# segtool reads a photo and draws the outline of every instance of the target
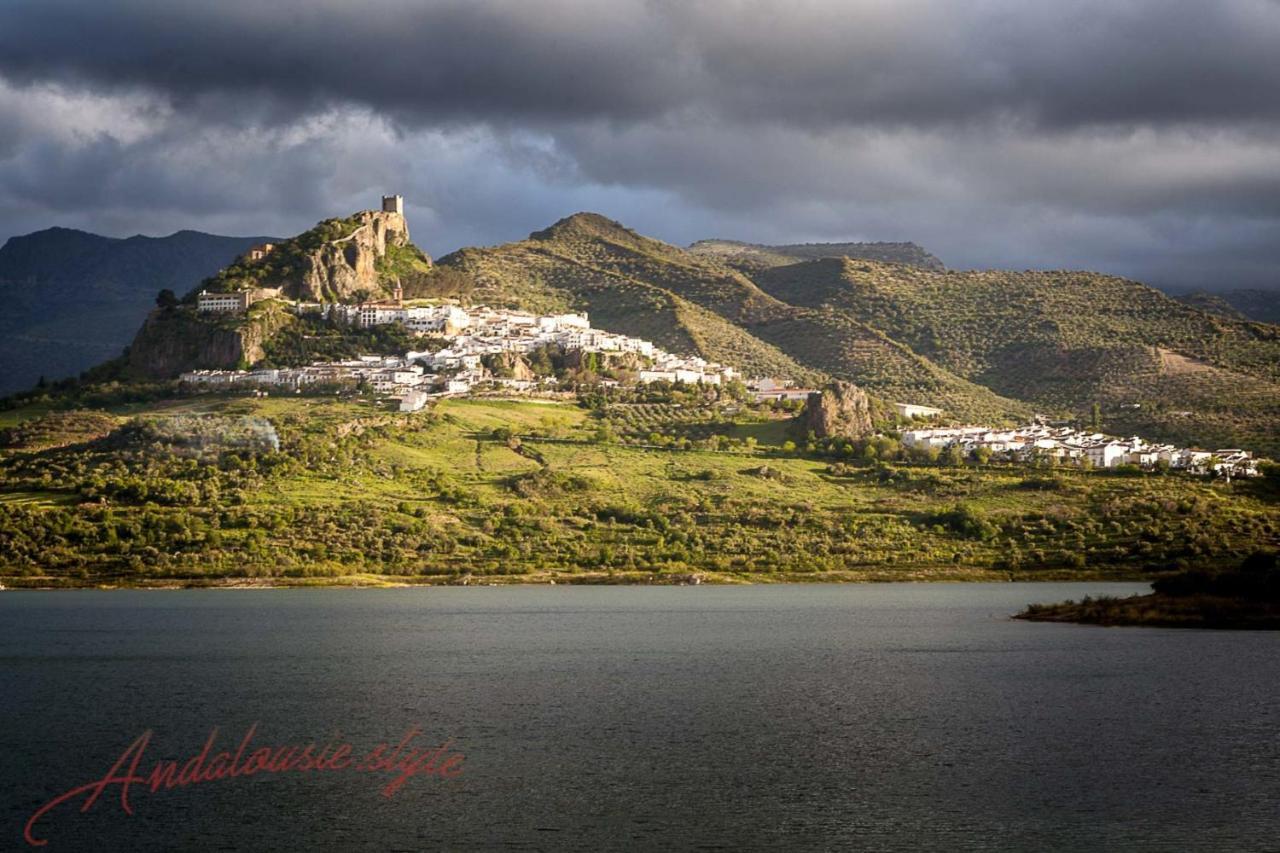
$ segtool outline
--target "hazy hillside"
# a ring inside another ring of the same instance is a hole
[[[731,240],[711,239],[694,242],[688,249],[691,253],[719,258],[730,265],[748,272],[775,266],[785,265],[804,260],[846,257],[912,265],[927,269],[939,270],[946,269],[939,259],[916,244],[909,242],[816,243],[775,245],[753,244]]]
[[[8,308],[0,317],[0,362],[7,368],[0,376],[0,394],[29,388],[43,375],[50,380],[76,374],[119,353],[136,332],[161,288],[184,292],[231,261],[250,246],[270,238],[255,237],[224,237],[183,230],[167,237],[115,239],[64,228],[53,228],[9,239],[0,250],[0,294]]]
[[[1158,434],[1217,445],[1276,446],[1275,422],[1280,413],[1280,327],[1209,315],[1136,282],[1085,272],[933,272],[865,261],[821,260],[772,269],[756,277],[766,291],[787,303],[828,310],[868,324],[948,370],[1000,393],[1046,407],[1064,407],[1080,412],[1099,402],[1109,415],[1136,429],[1155,429]]]
[[[1175,296],[1179,301],[1208,312],[1225,316],[1275,324],[1280,323],[1280,291],[1270,291],[1254,289],[1238,289],[1215,293],[1200,291]]]

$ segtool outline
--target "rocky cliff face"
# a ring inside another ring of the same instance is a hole
[[[809,395],[803,414],[804,428],[820,438],[827,437],[865,438],[873,433],[870,399],[865,392],[852,383],[837,381],[827,385],[820,391]]]
[[[381,288],[376,262],[386,255],[388,246],[402,246],[409,243],[409,232],[404,218],[401,214],[379,211],[366,211],[357,215],[359,225],[351,235],[327,243],[305,256],[303,274],[297,286],[297,298],[308,301],[348,301],[361,290],[375,295]]]
[[[485,357],[485,365],[497,376],[519,380],[531,380],[536,378],[526,358],[518,352],[504,352]]]
[[[279,243],[263,257],[251,259],[242,257],[200,286],[215,290],[276,292],[305,301],[350,303],[360,298],[385,296],[387,283],[431,267],[428,258],[411,245],[405,217],[397,212],[366,211],[345,219],[327,219],[305,233]],[[279,303],[259,301],[245,314],[198,314],[189,300],[185,306],[151,312],[133,340],[126,363],[128,373],[137,378],[166,379],[190,369],[231,369],[250,366],[264,358],[264,345],[282,328],[297,321]]]
[[[279,329],[295,320],[283,310],[261,311],[239,323],[221,322],[199,317],[188,312],[159,309],[152,312],[142,326],[129,349],[127,364],[128,373],[136,378],[149,379],[171,379],[183,371],[195,369],[233,369],[249,365],[264,358],[263,344]]]

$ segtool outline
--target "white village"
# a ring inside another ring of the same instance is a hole
[[[717,386],[741,378],[737,370],[693,356],[679,356],[666,352],[649,341],[592,328],[585,312],[538,316],[527,312],[450,304],[406,306],[398,292],[392,301],[354,305],[293,305],[293,310],[314,311],[360,328],[397,323],[412,332],[447,342],[437,351],[409,351],[402,355],[368,355],[345,361],[316,363],[303,367],[248,370],[195,370],[181,374],[180,381],[190,387],[211,389],[241,387],[264,391],[272,388],[299,393],[309,386],[359,383],[377,395],[394,401],[402,412],[418,411],[433,399],[496,390],[530,393],[556,391],[557,380],[553,376],[522,378],[495,375],[481,364],[484,357],[506,353],[528,354],[548,345],[585,353],[636,353],[646,365],[635,373],[635,382]],[[1038,422],[1010,429],[976,425],[910,428],[901,431],[903,446],[927,452],[957,448],[963,455],[1028,463],[1045,460],[1104,469],[1127,465],[1145,469],[1167,468],[1199,474],[1258,476],[1258,460],[1250,452],[1236,448],[1206,450],[1151,443],[1136,436],[1120,438],[1064,426]],[[819,389],[795,387],[792,383],[767,377],[744,380],[747,388],[758,403],[804,402]],[[219,299],[227,294],[200,294],[200,311],[242,311],[250,304],[243,298]],[[893,406],[899,418],[916,423],[943,415],[941,409],[899,402]],[[601,384],[617,386],[618,380],[602,379]]]
[[[902,432],[903,445],[913,448],[945,450],[955,446],[966,456],[979,456],[1031,463],[1044,460],[1100,468],[1116,468],[1127,465],[1149,470],[1164,467],[1200,474],[1214,473],[1226,476],[1258,476],[1258,461],[1251,452],[1235,448],[1212,451],[1150,443],[1137,436],[1119,438],[1066,426],[1035,423],[1014,429],[996,429],[981,426],[911,429]]]
[[[593,328],[586,313],[536,314],[524,311],[423,300],[407,301],[398,282],[390,299],[353,304],[294,301],[283,296],[280,288],[198,293],[195,307],[200,314],[241,314],[261,300],[279,300],[294,315],[314,315],[348,328],[365,329],[394,324],[436,347],[397,355],[366,355],[342,361],[315,362],[305,366],[242,370],[200,369],[181,373],[179,382],[193,390],[244,388],[260,394],[355,386],[391,403],[402,412],[418,412],[434,399],[483,393],[555,394],[563,391],[554,375],[508,375],[486,367],[486,358],[508,354],[526,356],[548,347],[567,353],[636,356],[623,375],[627,383],[718,386],[740,380],[756,402],[780,406],[807,402],[821,391],[770,377],[744,378],[737,369],[693,356],[671,354],[647,340]],[[1204,475],[1259,477],[1259,459],[1239,447],[1210,450],[1147,442],[1139,436],[1120,438],[1038,418],[1034,423],[1012,429],[980,425],[920,426],[945,415],[941,408],[894,402],[904,447],[929,456],[949,452],[972,458],[1025,463],[1043,462],[1106,469],[1128,466],[1146,470],[1164,468]],[[252,247],[242,259],[258,262],[277,248],[269,243]],[[383,196],[382,211],[403,216],[403,197]],[[622,383],[619,379],[597,378],[598,385],[614,388]]]
[[[556,377],[521,378],[496,375],[481,364],[484,357],[509,353],[525,355],[551,345],[566,351],[608,354],[636,353],[644,362],[634,380],[643,384],[658,382],[717,385],[740,377],[736,370],[695,357],[673,355],[644,340],[592,328],[585,312],[538,316],[527,312],[481,307],[464,308],[453,304],[406,306],[398,289],[393,301],[361,304],[291,305],[294,311],[312,311],[347,325],[364,328],[395,323],[416,334],[447,344],[438,350],[409,351],[402,355],[368,355],[347,361],[314,363],[305,367],[249,370],[194,370],[182,374],[179,381],[194,386],[236,386],[300,390],[308,386],[341,383],[362,383],[378,395],[398,400],[400,411],[416,411],[435,397],[465,395],[480,386],[525,392],[556,389]],[[225,294],[200,294],[200,311],[233,311],[247,308],[246,300],[214,300]],[[619,384],[606,378],[603,384]]]

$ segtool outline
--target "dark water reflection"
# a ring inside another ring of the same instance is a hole
[[[147,761],[193,755],[215,724],[231,743],[255,720],[263,746],[338,736],[365,748],[418,724],[435,740],[451,736],[467,761],[457,780],[415,778],[390,800],[378,793],[385,780],[349,773],[244,777],[155,795],[134,790],[132,818],[121,814],[117,791],[85,814],[63,805],[40,825],[51,850],[789,849],[954,850],[1259,850],[1280,848],[1280,634],[1097,628],[1011,622],[1006,617],[1028,602],[1141,589],[1138,585],[982,585],[840,586],[0,593],[0,849],[22,849],[22,823],[48,798],[102,776],[131,740],[148,727],[156,733]]]

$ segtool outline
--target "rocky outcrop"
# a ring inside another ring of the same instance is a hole
[[[372,295],[382,290],[377,265],[378,260],[386,255],[388,246],[399,247],[409,243],[409,232],[403,215],[394,212],[366,211],[355,216],[359,226],[349,235],[327,243],[305,255],[303,271],[296,296],[301,300],[322,302],[347,301],[362,291]]]
[[[842,381],[836,381],[827,385],[819,392],[809,394],[802,416],[805,431],[811,431],[819,438],[829,437],[864,438],[873,433],[871,403],[866,393],[856,385]]]
[[[631,352],[587,352],[580,349],[571,349],[563,353],[563,366],[569,370],[580,370],[599,371],[604,369],[637,372],[646,366],[646,362],[639,354]]]
[[[264,343],[280,329],[295,319],[283,310],[258,310],[251,318],[203,317],[190,311],[158,309],[149,315],[128,350],[127,371],[133,377],[143,379],[171,379],[187,369],[233,369],[246,367],[262,359]]]
[[[520,380],[532,380],[536,377],[527,360],[524,356],[516,352],[503,352],[484,357],[484,364],[495,376]]]

